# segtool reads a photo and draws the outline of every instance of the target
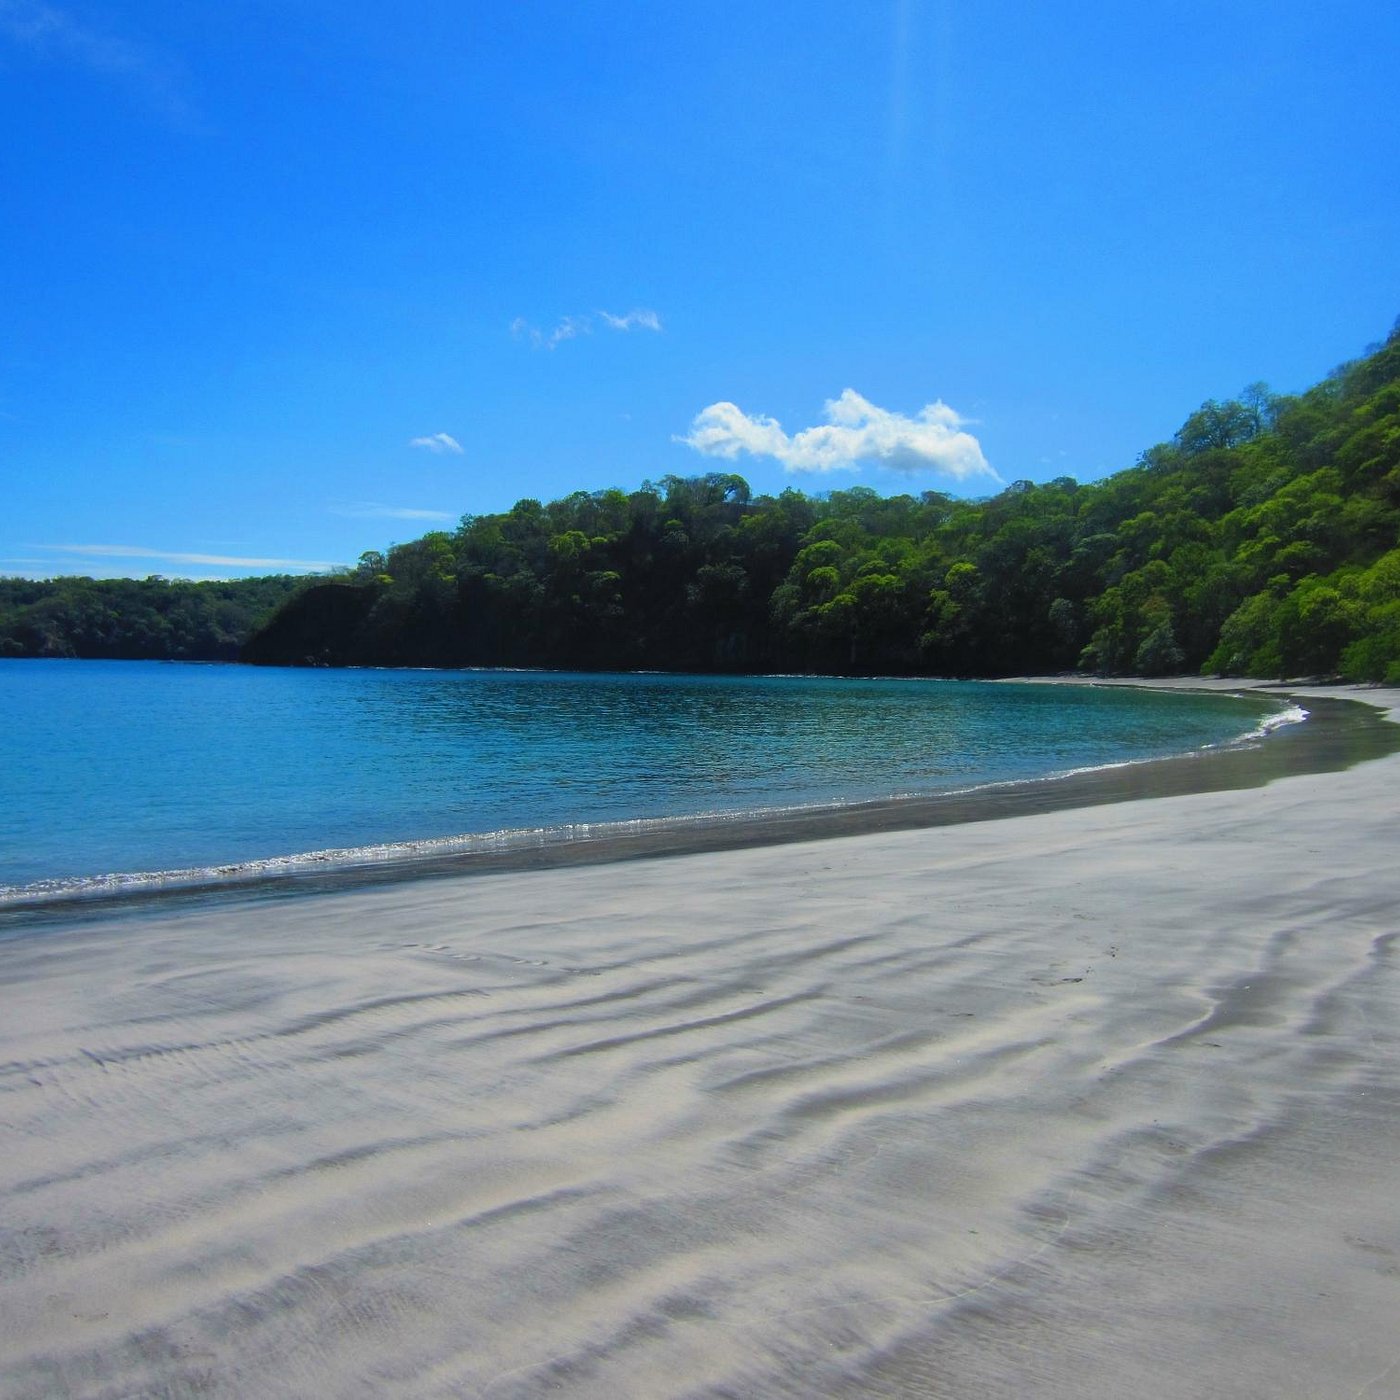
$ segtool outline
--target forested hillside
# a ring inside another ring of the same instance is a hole
[[[474,665],[901,673],[978,676],[1071,669],[1148,674],[1203,670],[1257,676],[1334,674],[1400,683],[1400,332],[1303,395],[1276,398],[1261,386],[1194,412],[1171,441],[1144,452],[1137,465],[1095,484],[1017,482],[992,499],[967,502],[935,492],[884,497],[869,489],[753,497],[742,477],[723,473],[518,504],[503,514],[464,517],[460,528],[364,555],[354,575],[312,581],[284,576],[223,582],[0,579],[0,656],[234,659],[287,664]]]
[[[292,576],[272,576],[231,581],[188,582],[151,578],[140,580],[69,577],[46,581],[0,577],[0,657],[72,657],[106,659],[236,660],[247,637],[307,581]]]
[[[245,659],[272,663],[463,665],[918,673],[971,676],[1062,670],[1154,674],[1201,670],[1261,676],[1339,673],[1354,679],[1400,681],[1400,334],[1298,397],[1274,397],[1259,385],[1236,400],[1207,403],[1135,466],[1094,485],[1017,482],[993,499],[973,502],[931,492],[883,497],[869,489],[752,498],[743,478],[725,473],[571,496],[548,504],[523,499],[505,514],[464,517],[460,527],[363,556],[357,575],[300,592],[245,649]]]

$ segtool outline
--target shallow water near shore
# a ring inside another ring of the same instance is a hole
[[[150,663],[10,662],[0,668],[0,762],[7,798],[0,816],[0,901],[118,893],[464,855],[525,861],[554,846],[639,841],[659,850],[729,838],[848,808],[845,821],[865,821],[871,804],[895,804],[1232,745],[1300,715],[1282,700],[890,679],[588,675],[532,672],[300,671]]]

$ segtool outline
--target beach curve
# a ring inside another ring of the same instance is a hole
[[[0,1099],[8,1149],[0,1166],[0,1395],[979,1396],[1377,1396],[1395,1393],[1400,1357],[1389,1335],[1400,1291],[1397,938],[1400,755],[1254,787],[1152,797],[952,825],[640,860],[85,918],[81,913],[5,944]],[[1288,687],[1290,695],[1358,698],[1398,715],[1397,692]]]

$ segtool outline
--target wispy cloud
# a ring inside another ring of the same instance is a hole
[[[561,343],[594,333],[594,317],[587,315],[570,315],[563,317],[549,332],[536,327],[522,317],[517,317],[510,325],[511,334],[517,339],[527,341],[534,350],[555,350]],[[645,308],[636,308],[621,315],[602,310],[595,314],[607,330],[626,332],[635,329],[644,329],[659,333],[663,329],[660,317],[655,311]]]
[[[456,518],[452,513],[438,510],[402,507],[396,507],[374,502],[363,502],[329,506],[331,514],[352,518],[385,519],[431,522],[447,522]]]
[[[655,311],[645,308],[636,308],[622,315],[615,315],[604,310],[599,310],[598,315],[611,330],[626,332],[636,328],[644,329],[659,333],[662,329],[660,318]]]
[[[515,338],[528,341],[534,349],[554,350],[561,343],[592,332],[591,323],[587,317],[566,316],[550,331],[544,331],[518,316],[511,324],[511,333]]]
[[[185,84],[179,66],[153,48],[97,29],[74,17],[70,12],[35,0],[0,0],[0,39],[8,40],[37,58],[64,63],[113,79],[172,118],[187,119],[193,114],[181,90]]]
[[[438,454],[448,453],[458,455],[464,455],[464,449],[454,437],[444,432],[412,438],[409,442],[409,446],[423,449]]]
[[[175,564],[247,568],[272,568],[290,571],[321,572],[340,567],[336,562],[266,557],[231,556],[196,552],[171,551],[119,544],[70,544],[41,544],[30,547],[49,553],[81,557],[146,560]]]
[[[703,409],[693,420],[690,433],[675,439],[705,455],[733,459],[743,453],[774,458],[792,473],[817,473],[856,468],[870,462],[903,473],[934,472],[960,481],[978,477],[1000,480],[985,458],[978,440],[964,428],[967,421],[939,399],[911,417],[880,408],[850,388],[823,406],[828,423],[800,430],[789,437],[775,418],[747,414],[730,402],[718,402]]]

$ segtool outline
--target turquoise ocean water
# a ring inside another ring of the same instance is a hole
[[[889,679],[611,675],[484,671],[292,670],[123,662],[5,661],[0,673],[0,900],[33,883],[81,888],[112,872],[206,871],[336,848],[347,862],[381,848],[456,836],[599,823],[776,809],[956,790],[1228,744],[1284,717],[1285,705],[1255,697],[1172,695],[1124,690]]]

